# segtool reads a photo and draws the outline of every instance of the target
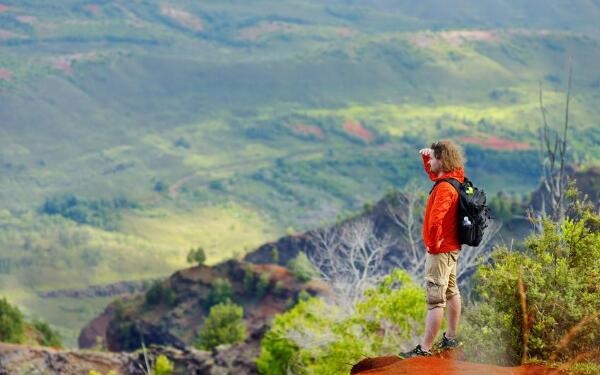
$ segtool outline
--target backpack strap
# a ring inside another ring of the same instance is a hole
[[[435,183],[431,189],[429,193],[430,196],[436,186],[440,183],[444,181],[447,182],[452,185],[459,194],[460,194],[460,188],[461,184],[457,179],[453,178],[447,178],[436,181]],[[466,177],[465,180],[466,182]]]

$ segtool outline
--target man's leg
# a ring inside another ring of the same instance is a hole
[[[444,309],[441,307],[437,307],[427,311],[425,326],[425,333],[423,341],[421,345],[421,349],[428,351],[430,350],[433,344],[441,326],[444,314]]]
[[[447,300],[448,327],[446,337],[451,338],[456,338],[458,331],[458,327],[461,315],[461,298],[460,294],[456,294]]]
[[[456,338],[458,331],[458,327],[461,315],[461,297],[457,282],[457,261],[459,252],[449,254],[452,264],[448,282],[447,297],[447,307],[448,329],[445,336],[450,339]]]

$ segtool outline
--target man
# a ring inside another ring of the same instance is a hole
[[[461,312],[461,299],[456,278],[456,263],[461,247],[458,236],[458,210],[459,194],[452,185],[442,179],[453,178],[463,184],[464,178],[463,156],[459,147],[450,141],[440,141],[432,144],[430,148],[424,148],[419,151],[423,159],[425,170],[433,182],[442,181],[436,184],[431,192],[426,206],[422,232],[423,240],[427,250],[425,268],[426,293],[427,311],[424,336],[420,344],[411,351],[399,354],[404,358],[419,356],[432,356],[431,349],[442,323],[445,306],[448,311],[448,328],[438,346],[442,350],[460,345],[456,338]]]

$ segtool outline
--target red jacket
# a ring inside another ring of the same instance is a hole
[[[461,247],[458,236],[458,203],[459,197],[458,193],[450,183],[446,182],[440,182],[434,189],[430,195],[426,206],[422,234],[424,243],[430,253],[434,254],[450,252],[461,249]],[[445,173],[438,177],[435,173],[431,172],[428,155],[422,155],[425,169],[432,181],[436,181],[446,178],[454,178],[461,182],[464,182],[464,170],[461,168]]]

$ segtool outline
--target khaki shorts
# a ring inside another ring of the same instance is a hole
[[[429,310],[439,307],[445,308],[447,299],[455,295],[460,295],[456,278],[456,267],[459,250],[447,253],[433,254],[427,253],[426,258],[425,270],[426,296],[427,307]]]

